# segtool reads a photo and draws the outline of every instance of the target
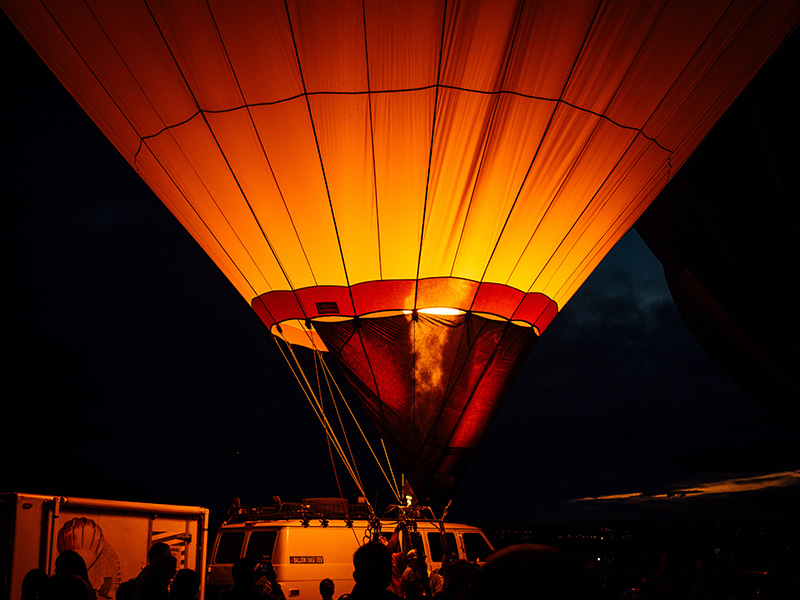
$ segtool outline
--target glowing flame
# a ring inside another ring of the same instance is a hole
[[[426,314],[444,316],[455,316],[463,314],[466,314],[464,310],[454,308],[442,307],[433,307],[420,309],[417,312],[421,314]],[[407,315],[414,313],[410,310],[404,310],[403,313]]]

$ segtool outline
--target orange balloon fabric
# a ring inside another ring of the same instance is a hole
[[[270,325],[290,316],[313,319],[322,313],[298,291],[321,286],[346,287],[377,281],[408,281],[409,292],[390,309],[421,309],[416,281],[437,278],[504,286],[519,292],[517,302],[538,293],[560,310],[611,246],[620,238],[799,19],[796,1],[673,0],[660,2],[578,0],[533,2],[403,0],[294,1],[92,0],[1,1],[4,10],[104,132]],[[273,316],[271,292],[292,292],[296,306]],[[432,297],[436,305],[471,309],[473,298]],[[344,315],[377,310],[372,302],[360,309],[355,297],[337,305]],[[530,315],[521,319],[543,331],[555,310],[540,321]],[[512,319],[513,309],[487,310]]]

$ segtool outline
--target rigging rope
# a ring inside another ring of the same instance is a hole
[[[287,353],[275,335],[275,342],[326,433],[330,449],[335,448],[347,471],[359,490],[361,496],[365,498],[371,512],[375,515],[374,510],[369,501],[356,465],[355,456],[345,429],[343,420],[337,400],[337,394],[345,406],[391,490],[398,502],[401,498],[384,442],[381,440],[391,478],[387,474],[386,469],[378,457],[350,405],[319,350],[315,350],[315,371],[317,379],[317,390],[315,391],[290,343],[285,341]],[[321,376],[324,380],[338,419],[344,441],[343,445],[325,411],[323,403]],[[339,484],[338,475],[336,475],[337,485]]]
[[[295,364],[290,361],[276,337],[276,342],[283,356],[299,384],[311,406],[344,464],[354,482],[358,488],[362,496],[366,498],[366,493],[360,480],[347,459],[341,446],[324,414],[303,369],[293,351],[290,344],[287,343],[287,348],[293,359]],[[297,370],[302,376],[302,382],[297,372]]]
[[[320,359],[321,363],[325,369],[327,374],[326,380],[332,381],[342,401],[347,408],[355,424],[382,473],[394,495],[398,502],[401,502],[401,496],[395,482],[390,479],[374,450],[365,433],[348,403],[344,394],[338,385],[324,359],[320,353]],[[387,463],[391,472],[391,465],[387,456]],[[381,442],[385,451],[385,446],[381,438]]]
[[[391,486],[399,502],[400,498],[400,488],[398,487],[396,478],[394,474],[385,444],[383,439],[381,437],[381,444],[383,448],[386,461],[392,478],[392,482]]]
[[[330,381],[333,375],[329,375],[329,371],[321,353],[319,350],[315,349],[315,369],[318,361],[325,371],[325,376],[329,394],[338,418],[343,437],[347,446],[354,469],[360,480],[360,475],[357,469],[355,457],[350,444],[339,409],[338,404],[331,388]]]

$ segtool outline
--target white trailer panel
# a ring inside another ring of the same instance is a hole
[[[78,552],[85,559],[91,583],[100,599],[113,599],[120,583],[137,576],[147,562],[147,551],[156,542],[167,542],[178,561],[178,569],[191,568],[201,574],[201,600],[204,596],[208,517],[208,510],[201,507],[169,505],[15,493],[0,494],[0,571],[2,575],[2,599],[19,600],[22,580],[31,569],[42,568],[50,575],[54,572],[55,560],[61,551],[68,549]]]

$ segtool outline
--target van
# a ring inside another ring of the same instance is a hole
[[[314,600],[319,599],[319,582],[327,577],[335,582],[336,597],[353,589],[353,554],[358,547],[370,540],[370,524],[368,508],[364,503],[345,503],[340,499],[308,499],[298,503],[277,503],[271,507],[250,508],[236,507],[217,533],[208,565],[207,582],[208,598],[212,600],[218,591],[233,584],[231,572],[233,564],[239,558],[246,557],[261,561],[270,560],[287,599]],[[419,533],[426,557],[429,571],[440,570],[446,547],[459,558],[482,563],[494,549],[479,528],[467,525],[446,523],[444,541],[439,526],[428,508],[428,518],[415,506],[414,526]],[[381,535],[388,539],[401,521],[409,521],[409,510],[380,519]]]

